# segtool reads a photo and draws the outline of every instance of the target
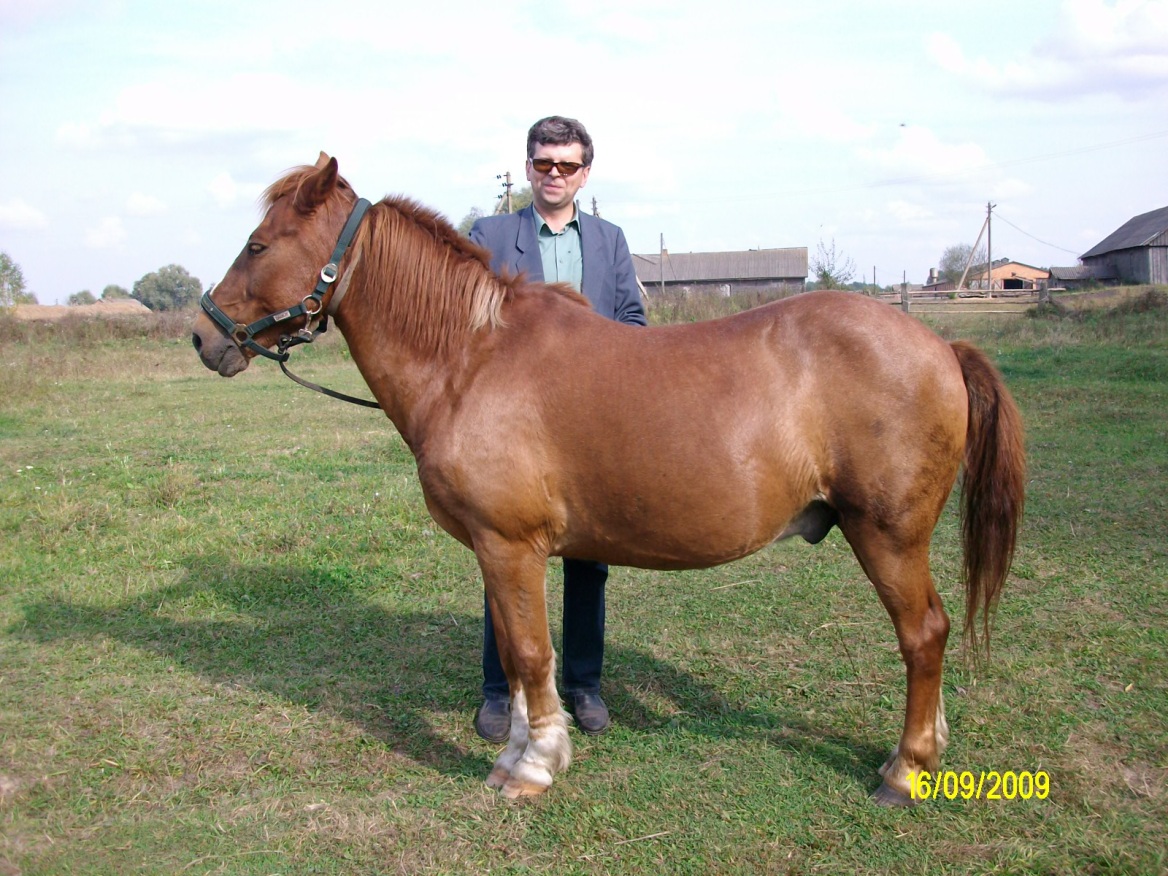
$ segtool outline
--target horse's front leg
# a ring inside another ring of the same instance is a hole
[[[497,536],[475,538],[475,549],[484,578],[486,593],[494,624],[501,662],[510,684],[512,724],[508,745],[497,759],[487,780],[488,787],[500,788],[507,797],[540,794],[550,786],[556,773],[567,768],[572,757],[566,719],[555,684],[555,658],[548,627],[545,591],[547,557],[535,554],[528,543],[513,544]]]

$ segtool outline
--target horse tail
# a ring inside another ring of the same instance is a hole
[[[1026,470],[1023,426],[1020,413],[1000,374],[984,353],[968,342],[958,341],[951,344],[961,368],[968,395],[968,422],[962,485],[961,517],[964,555],[963,572],[966,588],[966,606],[964,636],[974,654],[978,651],[978,634],[975,621],[980,611],[985,652],[989,654],[990,617],[1013,560],[1017,533],[1023,512]]]

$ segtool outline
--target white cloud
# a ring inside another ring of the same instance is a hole
[[[68,122],[59,126],[56,133],[56,142],[61,145],[78,149],[84,149],[91,148],[95,143],[96,138],[92,126],[82,123]]]
[[[208,190],[217,204],[221,207],[227,208],[237,203],[243,193],[243,187],[233,179],[229,173],[223,172],[212,179],[208,186]]]
[[[327,105],[327,96],[308,93],[289,78],[277,74],[243,73],[218,78],[196,77],[184,72],[164,75],[123,88],[94,118],[67,121],[57,126],[56,143],[79,151],[106,148],[160,147],[171,151],[178,146],[220,140],[226,135],[236,144],[265,135],[289,136],[295,133],[302,120],[303,102]]]
[[[900,128],[896,141],[891,147],[883,149],[863,147],[856,151],[859,155],[875,165],[892,173],[909,175],[912,179],[926,179],[932,177],[946,178],[983,169],[990,163],[983,147],[974,143],[951,144],[943,142],[930,129],[918,126]]]
[[[1120,0],[1111,4],[1102,0],[1064,0],[1058,19],[1049,35],[1036,42],[1030,50],[1002,63],[980,58],[969,58],[956,39],[945,33],[932,33],[926,40],[926,52],[938,66],[993,93],[1034,98],[1111,93],[1130,100],[1168,89],[1168,0]]]
[[[1035,190],[1033,185],[1009,174],[990,156],[982,145],[974,142],[947,142],[929,129],[916,126],[901,127],[895,141],[883,148],[864,147],[856,150],[856,154],[870,165],[877,178],[869,187],[875,189],[889,187],[898,195],[885,202],[879,216],[883,222],[890,218],[904,226],[921,227],[950,220],[989,198],[1012,204]]]
[[[49,221],[43,212],[19,198],[13,198],[0,203],[0,228],[7,230],[36,230],[46,228]]]
[[[167,208],[165,203],[159,198],[134,191],[128,198],[126,204],[126,209],[129,214],[135,216],[150,216],[159,215],[166,212]]]
[[[51,20],[60,16],[60,14],[72,11],[72,7],[79,5],[73,0],[0,0],[0,23],[9,26],[22,26],[46,19]]]
[[[1016,178],[1003,178],[993,182],[990,187],[989,194],[992,199],[997,200],[1017,202],[1035,191],[1035,186]]]
[[[114,216],[109,216],[101,219],[97,226],[87,230],[84,237],[85,244],[88,248],[101,250],[117,248],[127,239],[128,234],[120,217]]]
[[[794,87],[789,83],[785,89],[777,89],[774,100],[784,115],[774,121],[771,131],[774,136],[782,136],[794,129],[806,134],[812,134],[820,141],[839,143],[861,142],[870,139],[875,132],[874,125],[860,123],[839,107],[846,99],[846,92],[825,78],[812,87]]]
[[[931,219],[933,215],[932,211],[926,206],[902,200],[894,200],[887,204],[888,213],[895,219],[902,223],[909,224],[922,220]]]

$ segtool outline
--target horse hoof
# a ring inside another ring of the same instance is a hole
[[[902,808],[913,807],[919,802],[908,795],[890,786],[887,782],[883,782],[873,794],[872,799],[877,805],[890,808]]]
[[[549,786],[541,785],[528,781],[520,779],[510,779],[502,786],[502,794],[509,799],[516,799],[522,796],[537,796],[545,792]]]
[[[510,778],[509,771],[501,767],[494,767],[486,780],[486,787],[493,789],[500,789],[504,787]]]

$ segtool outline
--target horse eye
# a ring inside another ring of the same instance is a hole
[[[267,247],[263,244],[256,242],[252,242],[248,244],[247,249],[250,255],[260,255]]]

